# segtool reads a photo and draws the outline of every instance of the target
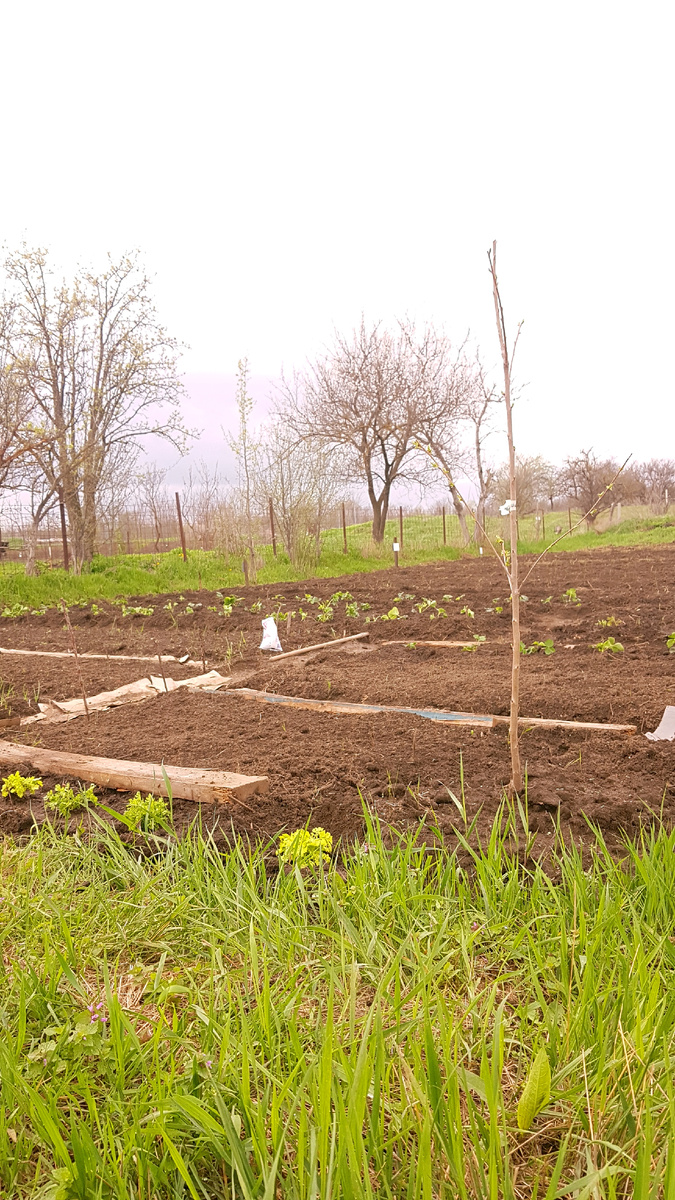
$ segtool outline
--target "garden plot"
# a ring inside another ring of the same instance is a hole
[[[136,601],[129,605],[70,609],[80,651],[185,656],[232,676],[232,685],[311,699],[505,715],[508,711],[510,616],[498,565],[472,559],[368,575],[222,593],[204,592]],[[11,735],[59,750],[269,776],[269,792],[228,815],[202,810],[204,822],[266,837],[312,820],[338,835],[354,836],[362,829],[362,797],[370,800],[385,821],[401,826],[432,820],[448,833],[460,817],[450,792],[460,800],[463,787],[468,815],[480,814],[478,828],[489,828],[509,773],[506,728],[446,727],[405,714],[337,715],[251,703],[235,695],[175,693],[58,726],[41,725]],[[657,726],[666,705],[675,702],[675,657],[666,642],[675,625],[675,550],[660,547],[549,556],[530,582],[521,624],[525,653],[522,660],[522,713],[534,717],[635,724],[635,737],[588,731],[530,729],[523,736],[523,755],[528,767],[529,825],[545,846],[558,820],[576,838],[591,839],[588,820],[599,825],[611,841],[662,811],[668,821],[675,819],[675,743],[650,743],[641,734]],[[79,695],[77,673],[71,661],[40,659],[19,662],[9,656],[1,660],[6,716],[14,703],[31,711],[31,687],[57,700]],[[2,621],[2,645],[37,649],[68,649],[68,634],[59,613],[54,610]],[[261,618],[276,613],[284,651],[367,630],[369,639],[273,663],[258,651]],[[83,661],[87,689],[102,691],[140,677],[138,663]],[[7,832],[26,816],[18,803],[0,817]],[[176,803],[177,826],[194,819],[194,805]],[[468,641],[476,648],[423,646],[425,640]],[[199,669],[171,663],[171,676],[185,678]],[[593,648],[612,637],[624,650]],[[42,817],[39,795],[31,800],[37,821]]]

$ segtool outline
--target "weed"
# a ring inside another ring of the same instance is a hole
[[[618,619],[613,615],[605,619],[598,620],[597,625],[601,627],[615,627],[623,624],[623,620]]]
[[[380,619],[383,621],[391,621],[403,619],[406,619],[405,615],[400,614],[398,607],[394,606],[387,613],[382,615]],[[367,620],[371,619],[374,620],[377,618],[366,618]]]
[[[624,651],[624,646],[619,642],[615,641],[614,637],[608,637],[606,640],[593,644],[592,648],[596,649],[601,653],[607,652],[620,653]]]
[[[152,616],[154,612],[154,607],[150,606],[127,606],[124,602],[121,607],[123,617]]]
[[[345,609],[345,615],[349,618],[357,618],[359,611],[359,606],[358,602],[352,602],[346,604]]]
[[[31,795],[38,791],[42,786],[42,779],[31,776],[24,777],[17,771],[3,778],[1,792],[2,796],[5,797],[12,795],[22,800],[25,794]]]
[[[99,804],[92,785],[85,789],[81,788],[76,792],[70,784],[58,784],[45,795],[45,808],[56,810],[61,816],[68,818],[73,812]]]
[[[279,839],[277,855],[281,863],[295,865],[301,868],[318,865],[323,862],[328,862],[333,843],[331,834],[321,827],[315,827],[310,831],[304,828],[297,830],[290,834],[282,834]]]
[[[158,826],[165,827],[168,823],[170,816],[169,808],[166,799],[149,794],[143,799],[139,790],[128,802],[123,814],[129,823],[145,832],[153,832]]]
[[[550,595],[549,596],[545,598],[540,601],[542,605],[548,605],[552,603],[553,597],[554,596]]]
[[[668,635],[666,642],[667,647],[670,653],[675,653],[675,631]]]
[[[578,597],[576,589],[572,587],[570,587],[562,594],[561,599],[564,604],[572,605],[576,607],[580,607],[581,603]]]
[[[474,619],[475,615],[474,611],[467,605],[464,605],[460,610],[460,615],[467,615],[470,619]]]

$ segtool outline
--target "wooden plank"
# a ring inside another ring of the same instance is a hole
[[[573,730],[585,730],[634,734],[638,728],[631,724],[622,724],[572,721],[560,719],[556,719],[529,717],[519,717],[519,724],[547,728],[557,728]],[[495,715],[494,722],[501,724],[510,724],[510,716]]]
[[[366,631],[357,634],[329,641],[316,644],[286,652],[276,654],[268,661],[275,662],[292,657],[299,656],[312,652],[329,649],[351,642],[358,640],[368,639],[370,633]]]
[[[308,699],[280,695],[246,688],[224,690],[213,694],[232,696],[298,708],[310,709],[321,712],[352,715],[370,715],[380,713],[393,713],[418,716],[444,723],[485,728],[493,728],[493,717],[445,710],[435,710],[415,709],[406,707]]]
[[[111,661],[134,662],[150,662],[157,663],[158,655],[149,656],[137,655],[113,655],[81,652],[77,655],[81,659],[91,659]],[[33,656],[74,659],[73,651],[48,651],[6,648],[0,647],[0,654],[13,655]],[[170,655],[162,655],[163,661],[178,662],[185,666],[202,666],[201,662],[190,659],[183,661]]]
[[[470,647],[476,647],[488,644],[487,642],[481,642],[474,640],[470,641],[424,640],[413,638],[407,640],[403,639],[390,640],[377,644],[380,645],[402,645],[427,646],[445,648]]]
[[[164,796],[168,795],[163,769],[170,780],[173,797],[201,803],[217,802],[224,803],[258,794],[267,794],[269,783],[267,776],[250,777],[230,772],[171,766],[111,759],[75,754],[0,740],[0,765],[11,766],[20,763],[28,763],[37,770],[46,774],[69,776],[105,787],[121,790],[153,792]]]

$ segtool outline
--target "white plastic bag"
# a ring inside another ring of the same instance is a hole
[[[266,650],[281,651],[282,647],[279,638],[276,623],[274,617],[269,617],[262,620],[263,632],[262,641],[260,645],[260,650]]]

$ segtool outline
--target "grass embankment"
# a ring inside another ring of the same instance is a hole
[[[27,578],[20,563],[4,563],[0,569],[0,602],[7,607],[17,603],[32,607],[57,603],[62,597],[71,602],[178,592],[202,587],[210,589],[244,585],[241,561],[214,551],[190,550],[185,564],[178,549],[161,554],[134,554],[95,558],[92,571],[79,576],[48,568],[37,577]],[[281,584],[314,577],[331,578],[351,573],[365,573],[393,566],[391,542],[397,535],[398,523],[391,521],[383,545],[375,546],[369,536],[369,526],[355,526],[348,528],[349,551],[342,553],[342,531],[330,530],[323,535],[320,562],[297,569],[281,549],[275,559],[270,546],[259,548],[262,564],[256,582],[263,584]],[[601,533],[578,533],[565,537],[555,548],[556,552],[582,550],[611,546],[649,545],[675,542],[675,522],[670,518],[637,518],[610,527]],[[402,566],[456,559],[464,555],[478,556],[477,546],[442,545],[441,517],[420,518],[406,539],[400,561]],[[541,553],[547,543],[533,538],[534,522],[530,519],[521,523],[520,553]],[[497,522],[492,533],[500,533],[501,527]]]
[[[24,849],[4,848],[1,883],[2,908],[0,1182],[7,1197],[222,1198],[436,1198],[671,1197],[675,1191],[675,949],[675,835],[660,831],[619,865],[599,846],[586,870],[577,852],[560,848],[556,884],[536,867],[526,873],[506,848],[516,832],[513,816],[510,829],[494,835],[467,873],[444,851],[427,855],[408,838],[386,851],[376,829],[337,866],[270,877],[262,855],[236,850],[223,859],[198,836],[141,861],[107,831],[95,847],[42,830]],[[551,1099],[524,1134],[517,1127],[516,1108],[533,1059],[544,1046],[552,1073]]]

